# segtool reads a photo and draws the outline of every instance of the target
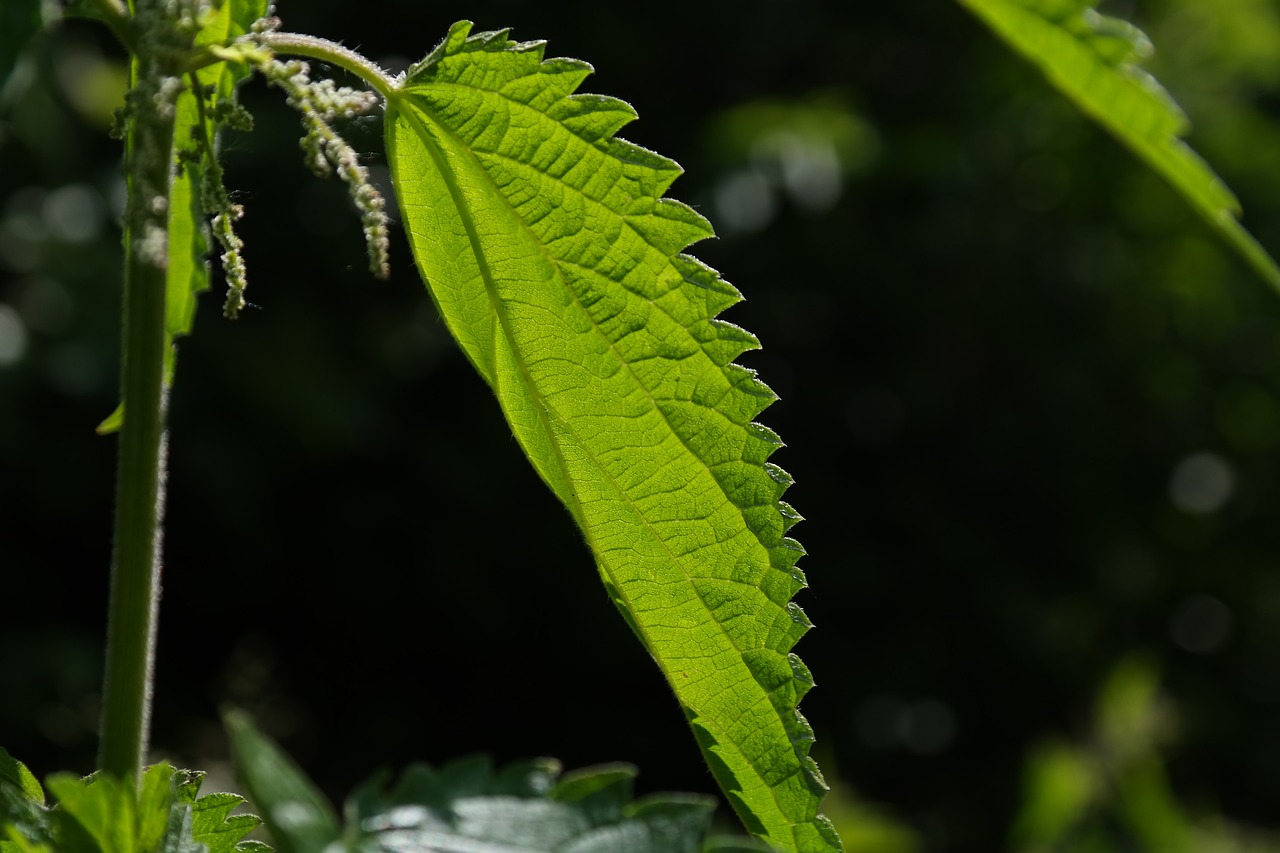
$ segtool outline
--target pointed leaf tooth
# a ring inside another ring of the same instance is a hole
[[[502,95],[540,112],[547,113],[566,100],[594,70],[588,63],[579,60],[557,58],[541,61],[536,74],[520,76],[503,85],[498,91]]]
[[[510,33],[509,27],[497,30],[480,32],[470,36],[467,40],[469,47],[474,50],[479,49],[498,51],[510,48],[516,51],[524,51],[540,48],[543,43],[538,41],[523,43],[512,44],[509,39]]]
[[[799,695],[797,698],[797,703],[814,685],[814,680],[810,670],[797,655],[791,652],[788,657],[797,685]]]
[[[773,567],[786,572],[791,573],[797,561],[807,553],[799,542],[789,537],[783,539],[779,547],[772,550],[770,555]]]
[[[713,320],[703,323],[698,323],[690,330],[699,338],[708,354],[719,366],[724,366],[732,362],[744,353],[760,348],[759,340],[752,334],[731,323],[719,320]]]
[[[779,510],[783,518],[784,526],[784,532],[788,531],[796,524],[804,520],[804,517],[797,512],[792,506],[783,501],[779,501]]]
[[[628,216],[627,221],[649,245],[665,255],[670,256],[680,252],[694,242],[715,236],[707,220],[687,205],[667,199],[659,199],[648,214]]]
[[[699,289],[707,307],[707,317],[712,319],[726,309],[742,301],[742,294],[721,276],[718,272],[692,256],[685,254],[677,254],[673,260],[673,266],[682,276],[685,282]]]
[[[623,166],[624,174],[632,183],[625,188],[627,192],[638,198],[660,199],[672,182],[683,173],[683,169],[674,161],[636,144],[615,137],[611,137],[597,143],[605,154]]]
[[[758,377],[757,371],[737,364],[731,364],[727,366],[726,373],[735,388],[756,399],[759,407],[750,417],[754,417],[778,399],[777,395],[762,381]]]
[[[617,98],[590,94],[575,94],[550,107],[547,114],[586,141],[595,142],[612,136],[624,126],[637,118],[637,113],[631,105]]]
[[[431,75],[444,57],[450,53],[456,52],[460,45],[464,43],[474,23],[463,20],[454,23],[439,44],[422,60],[410,66],[405,76],[405,84],[416,82],[420,78]]]
[[[784,470],[776,465],[771,464],[766,464],[765,469],[773,480],[781,485],[784,489],[790,487],[794,482],[793,478]]]

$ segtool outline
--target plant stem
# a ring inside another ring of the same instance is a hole
[[[159,589],[161,522],[163,511],[163,458],[165,399],[163,384],[168,209],[171,183],[176,80],[155,56],[140,54],[134,60],[135,87],[131,93],[125,160],[128,196],[125,220],[126,263],[124,289],[122,395],[125,415],[119,438],[116,509],[99,768],[121,778],[139,778],[149,738],[151,694]]]
[[[389,99],[399,87],[398,81],[381,68],[360,54],[332,41],[317,37],[293,33],[266,32],[256,36],[264,46],[279,54],[302,56],[319,60],[340,67],[362,79],[385,99]]]

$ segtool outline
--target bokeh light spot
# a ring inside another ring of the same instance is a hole
[[[1177,464],[1171,476],[1169,486],[1170,499],[1178,509],[1191,514],[1209,514],[1217,511],[1229,500],[1235,490],[1235,473],[1230,463],[1216,453],[1201,452],[1190,455]]]
[[[1211,655],[1221,650],[1230,638],[1232,630],[1233,620],[1230,610],[1218,599],[1205,595],[1197,595],[1181,603],[1172,614],[1170,621],[1170,635],[1173,642],[1184,650],[1200,655]]]
[[[20,361],[26,352],[27,344],[27,336],[26,329],[17,312],[10,305],[0,304],[0,367],[7,367],[15,364]]]

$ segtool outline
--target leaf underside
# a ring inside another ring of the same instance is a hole
[[[1280,267],[1239,223],[1240,208],[1235,196],[1207,165],[1181,138],[1189,130],[1188,120],[1172,98],[1138,63],[1150,54],[1151,44],[1143,33],[1125,21],[1096,13],[1097,0],[959,0],[1008,44],[1041,70],[1053,85],[1170,184],[1267,283],[1280,291]]]
[[[734,358],[759,345],[752,335],[715,317],[742,297],[714,271],[683,252],[690,244],[714,235],[708,223],[689,207],[661,196],[681,171],[675,162],[613,137],[636,113],[618,99],[573,93],[592,69],[580,60],[544,59],[542,42],[511,43],[505,31],[470,35],[470,23],[460,22],[428,58],[411,68],[401,88],[389,99],[386,126],[390,165],[416,262],[445,322],[497,399],[533,466],[569,509],[585,535],[606,587],[671,684],[715,775],[749,830],[784,850],[841,850],[835,831],[816,811],[825,786],[808,753],[813,735],[796,706],[813,681],[791,649],[811,625],[790,598],[806,584],[795,564],[804,550],[785,533],[800,517],[780,500],[791,479],[767,460],[782,442],[753,420],[776,396]]]

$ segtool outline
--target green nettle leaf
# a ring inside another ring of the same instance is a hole
[[[263,822],[256,815],[246,814],[233,815],[229,813],[246,801],[243,797],[230,793],[212,793],[201,797],[193,803],[193,836],[196,841],[207,846],[209,853],[231,853],[231,851],[264,850],[269,848],[259,842],[243,840],[245,835],[257,828]]]
[[[341,834],[338,822],[330,805],[300,770],[276,744],[256,730],[247,716],[239,712],[226,714],[224,721],[229,733],[238,773],[249,795],[272,834],[272,839],[282,853],[320,853],[339,841]]]
[[[806,584],[795,564],[804,549],[784,534],[800,517],[780,500],[791,479],[766,460],[782,442],[754,419],[776,396],[734,358],[758,345],[754,336],[715,317],[742,298],[732,286],[682,250],[714,232],[691,208],[661,196],[681,171],[675,162],[613,137],[636,113],[619,99],[573,93],[592,68],[576,59],[544,59],[542,42],[512,43],[505,31],[469,36],[470,24],[462,21],[426,59],[413,67],[386,106],[389,162],[417,264],[448,327],[496,396],[525,454],[581,526],[609,593],[659,665],[683,707],[713,772],[749,830],[779,847],[805,851],[840,850],[838,836],[817,810],[826,785],[808,754],[813,734],[796,705],[813,684],[808,671],[790,650],[811,625],[791,597]]]
[[[1280,291],[1280,267],[1238,222],[1240,208],[1236,198],[1207,165],[1181,138],[1190,127],[1184,114],[1157,81],[1137,64],[1151,52],[1151,45],[1143,33],[1125,21],[1101,15],[1093,8],[1098,0],[959,0],[1006,42],[1043,71],[1051,83],[1167,181],[1267,282]]]
[[[0,777],[0,853],[152,853],[260,853],[271,850],[265,844],[240,840],[262,822],[253,815],[228,815],[244,799],[232,794],[212,794],[196,798],[204,773],[175,770],[165,763],[148,767],[137,789],[102,773],[81,779],[69,774],[57,774],[48,780],[50,793],[57,801],[57,807],[45,809],[41,799],[19,796],[19,790]]]
[[[24,764],[11,756],[4,748],[0,746],[0,786],[9,785],[18,791],[29,801],[42,804],[44,800],[44,792],[37,779]]]
[[[254,814],[231,815],[231,812],[245,802],[245,798],[232,793],[217,792],[196,797],[206,774],[200,771],[182,770],[174,774],[177,785],[177,802],[184,807],[189,819],[190,836],[195,843],[205,846],[203,853],[232,853],[236,851],[263,851],[271,849],[260,842],[243,840],[246,835],[262,824],[262,820]]]
[[[0,853],[33,853],[44,850],[54,843],[54,831],[51,825],[48,811],[40,804],[28,798],[18,788],[0,783]]]

